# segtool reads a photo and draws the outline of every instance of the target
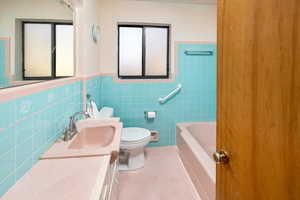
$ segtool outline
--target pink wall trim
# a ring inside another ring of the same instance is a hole
[[[25,85],[9,88],[5,88],[0,90],[0,102],[3,102],[26,96],[46,90],[56,87],[61,86],[75,82],[82,81],[83,81],[83,103],[87,102],[86,101],[86,94],[85,96],[86,89],[86,81],[100,76],[106,76],[103,74],[96,74],[94,75],[78,77],[67,78],[55,80],[46,81],[32,84]]]
[[[19,98],[25,96],[26,96],[46,90],[56,87],[61,86],[75,82],[83,81],[83,105],[85,105],[86,101],[86,94],[85,96],[86,90],[86,81],[100,76],[106,76],[103,74],[96,74],[94,75],[87,76],[81,77],[74,77],[48,81],[40,82],[32,84],[23,85],[15,87],[1,89],[0,92],[0,102],[3,102]]]
[[[71,77],[73,78],[68,78],[55,80],[47,81],[33,84],[20,86],[16,87],[1,89],[0,92],[0,102],[3,102],[26,96],[43,91],[49,89],[71,83],[81,81],[81,78],[77,77]]]
[[[84,82],[85,81],[95,78],[103,76],[109,76],[109,74],[99,73],[97,74],[95,74],[86,76],[82,76],[81,78]]]
[[[11,81],[11,83],[15,86],[20,86],[30,84],[39,83],[42,81]]]

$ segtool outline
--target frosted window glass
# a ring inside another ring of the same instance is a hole
[[[119,34],[119,74],[122,76],[138,76],[142,75],[142,37],[143,33],[142,28],[120,27]]]
[[[74,65],[73,54],[74,50],[73,49],[73,26],[71,25],[56,25],[56,76],[73,76],[74,72]]]
[[[24,24],[24,53],[25,71],[24,73],[25,77],[44,77],[51,76],[51,62],[52,64],[51,57],[51,24]]]
[[[167,39],[168,33],[166,28],[146,28],[145,30],[146,36],[145,41],[146,39],[146,57],[145,61],[146,61],[145,67],[146,71],[145,70],[145,75],[167,75],[167,51],[168,43]]]

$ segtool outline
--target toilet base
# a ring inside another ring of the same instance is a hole
[[[145,148],[137,148],[139,149],[123,150],[121,148],[122,155],[126,158],[120,159],[119,171],[127,171],[136,170],[144,167],[145,160],[144,149]]]

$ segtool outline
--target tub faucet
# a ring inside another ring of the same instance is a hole
[[[76,129],[76,124],[75,124],[77,120],[76,119],[77,116],[83,116],[85,120],[86,119],[90,117],[90,115],[86,112],[78,112],[74,114],[70,117],[69,127],[68,128],[64,133],[64,141],[68,141],[72,139],[78,132],[77,127]]]

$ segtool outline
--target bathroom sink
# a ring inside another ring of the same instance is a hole
[[[87,127],[81,128],[80,132],[77,135],[69,146],[70,149],[89,149],[106,147],[112,143],[115,133],[115,128],[111,126],[102,126],[100,127]]]
[[[120,148],[120,138],[123,124],[117,121],[106,121],[95,119],[88,118],[90,119],[79,120],[75,124],[78,132],[71,140],[67,141],[59,140],[54,143],[40,158],[41,159],[67,158],[69,157],[71,158],[85,156],[96,156],[111,155],[112,152],[116,151],[118,152]]]

